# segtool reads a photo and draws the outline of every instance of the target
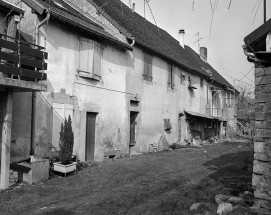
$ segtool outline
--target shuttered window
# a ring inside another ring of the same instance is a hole
[[[143,79],[151,82],[153,78],[152,75],[152,56],[148,54],[144,53],[144,64]]]
[[[101,58],[102,52],[101,48],[97,45],[95,45],[94,48],[94,55],[93,59],[94,57],[93,63],[94,61],[93,65],[93,69],[94,75],[100,78],[101,78]]]
[[[174,67],[172,63],[168,63],[168,87],[172,88],[173,90],[175,86],[174,81]]]
[[[101,77],[101,72],[102,54],[102,50],[100,46],[94,42],[90,40],[82,38],[81,38],[79,42],[79,66],[78,73],[79,71],[79,76],[86,78],[91,78],[98,79],[98,81]]]

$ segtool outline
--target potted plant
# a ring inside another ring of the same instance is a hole
[[[57,171],[65,174],[65,178],[66,177],[66,173],[72,172],[76,170],[76,166],[77,162],[73,162],[72,159],[73,148],[74,142],[74,135],[72,129],[72,125],[71,118],[69,115],[68,120],[65,117],[64,126],[62,122],[61,126],[59,144],[60,148],[59,155],[59,162],[54,163],[54,171]]]

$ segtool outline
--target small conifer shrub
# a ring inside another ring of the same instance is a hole
[[[72,125],[71,118],[69,115],[68,120],[65,117],[64,126],[62,122],[61,126],[59,143],[60,149],[59,154],[59,158],[61,162],[61,164],[65,165],[70,163],[72,158],[73,149],[74,141],[74,135],[72,129]]]

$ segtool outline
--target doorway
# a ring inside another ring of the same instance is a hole
[[[136,123],[137,125],[136,119],[138,115],[138,112],[130,112],[130,147],[135,145],[136,141]]]
[[[86,117],[86,143],[85,160],[88,161],[92,161],[94,160],[95,148],[95,126],[97,113],[89,112],[87,112]]]
[[[181,141],[182,139],[182,134],[183,124],[183,120],[184,114],[182,113],[179,114],[178,125],[178,140]]]

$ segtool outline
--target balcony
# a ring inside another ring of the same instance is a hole
[[[25,92],[28,91],[45,91],[47,86],[41,83],[47,79],[47,74],[43,71],[47,70],[47,64],[44,60],[48,59],[48,53],[44,52],[44,48],[40,46],[25,42],[20,42],[16,39],[2,34],[0,34],[0,90],[3,90],[7,88],[11,88],[17,91]]]
[[[227,110],[223,108],[217,108],[211,107],[213,108],[206,106],[206,113],[212,116],[222,118],[226,118],[227,114]]]

